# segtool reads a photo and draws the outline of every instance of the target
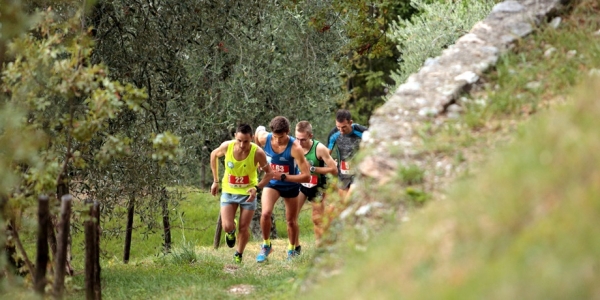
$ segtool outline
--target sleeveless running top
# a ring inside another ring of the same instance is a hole
[[[319,141],[313,139],[313,144],[311,148],[307,154],[305,154],[305,157],[311,166],[319,167],[323,167],[325,164],[323,160],[318,159],[316,151]],[[323,174],[320,174],[311,172],[310,182],[306,183],[302,183],[302,185],[308,188],[312,188],[318,186],[322,186],[325,184],[326,178]]]
[[[234,158],[234,148],[235,142],[229,143],[225,157],[225,169],[222,181],[222,191],[229,194],[248,195],[250,194],[246,190],[257,185],[258,183],[258,176],[257,167],[255,163],[255,154],[258,146],[252,142],[249,154],[244,160],[238,161]]]
[[[266,143],[264,149],[269,163],[273,171],[281,172],[286,174],[293,175],[297,175],[298,173],[296,165],[297,164],[291,153],[291,149],[294,142],[295,138],[291,137],[286,148],[282,153],[275,153],[271,146],[272,134],[268,133]],[[298,183],[271,179],[269,183],[274,186],[291,186],[298,185]]]

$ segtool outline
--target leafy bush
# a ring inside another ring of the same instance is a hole
[[[401,178],[403,182],[409,185],[422,183],[424,179],[424,170],[419,167],[420,166],[414,165],[409,165],[407,166],[401,167],[398,172],[399,177]]]
[[[399,62],[399,69],[391,75],[397,87],[406,80],[409,75],[418,71],[427,58],[439,56],[442,50],[452,44],[461,36],[467,33],[475,23],[485,18],[497,0],[487,0],[440,1],[428,4],[426,0],[414,0],[410,3],[423,13],[414,16],[409,20],[400,19],[392,24],[391,28],[388,32],[388,37],[398,42],[398,49],[402,54],[402,58]]]

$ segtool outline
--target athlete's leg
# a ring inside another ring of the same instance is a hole
[[[349,191],[349,189],[346,189],[338,188],[338,194],[341,202],[344,203]]]
[[[352,190],[353,182],[354,178],[341,179],[338,185],[338,194],[340,198],[340,202],[344,205],[347,204]]]
[[[296,218],[296,224],[298,224],[298,221],[299,215],[304,204],[307,198],[307,197],[301,190],[300,192],[297,198],[298,198],[297,203],[298,201],[298,206]],[[300,245],[299,238],[299,231],[298,229],[298,234],[296,239],[294,245]]]
[[[249,228],[252,218],[254,214],[254,210],[251,210],[242,208],[240,213],[239,224],[238,242],[237,249],[237,253],[243,253],[249,239]]]
[[[349,187],[346,194],[345,203],[349,203],[347,202],[349,201],[352,194],[355,188],[355,184],[353,182]]]
[[[230,203],[222,205],[220,210],[222,227],[225,232],[230,232],[234,230],[235,228],[234,218],[235,218],[236,211],[239,205],[234,203]]]
[[[269,240],[272,225],[271,222],[271,217],[273,210],[274,206],[280,195],[279,191],[269,187],[265,187],[263,190],[261,200],[262,209],[261,212],[260,226],[261,226],[263,240]]]
[[[298,200],[298,196],[290,198],[284,198],[284,201],[286,212],[287,231],[290,245],[296,246],[296,242],[298,238],[299,230],[298,222],[297,218],[298,214],[298,206],[297,202]]]

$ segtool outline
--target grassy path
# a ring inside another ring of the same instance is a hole
[[[233,250],[226,247],[217,250],[207,247],[200,247],[175,249],[172,255],[160,257],[152,257],[131,262],[126,265],[114,260],[108,260],[102,270],[103,298],[108,299],[218,299],[236,298],[241,295],[249,299],[280,297],[288,298],[292,296],[293,287],[300,275],[312,259],[312,243],[305,243],[302,255],[291,261],[287,260],[286,248],[287,240],[273,240],[274,251],[267,262],[259,264],[254,261],[259,249],[259,242],[251,242],[244,254],[243,264],[235,264],[232,260]],[[74,286],[84,286],[83,274],[73,277]],[[86,293],[82,290],[69,295],[75,299],[83,299]]]
[[[219,212],[219,199],[203,191],[180,187],[184,197],[177,205],[171,208],[171,218],[172,252],[166,256],[162,252],[162,230],[160,225],[149,226],[136,215],[132,237],[131,254],[128,265],[122,262],[126,207],[121,209],[102,221],[101,258],[102,298],[107,299],[219,299],[238,298],[241,294],[245,298],[293,298],[295,284],[313,260],[315,249],[309,205],[302,210],[299,221],[303,254],[291,261],[287,260],[287,238],[284,219],[278,203],[274,212],[280,239],[272,241],[274,248],[267,262],[259,264],[255,261],[262,241],[251,240],[245,250],[243,264],[234,264],[233,257],[234,249],[228,248],[223,239],[220,248],[216,250],[212,247],[215,222]],[[66,279],[66,299],[85,299],[84,250],[83,231],[73,231],[72,262],[75,272],[74,276]],[[0,295],[0,299],[26,299],[35,298],[31,291],[17,288],[28,285],[28,278],[13,277],[12,289]],[[33,221],[37,212],[26,212],[21,232],[37,232],[37,223]],[[23,235],[22,239],[30,257],[35,257],[36,235]],[[83,213],[83,204],[76,200],[73,211]],[[80,224],[84,220],[75,218],[72,224]]]

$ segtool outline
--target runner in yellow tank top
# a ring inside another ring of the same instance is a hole
[[[240,195],[249,195],[248,190],[249,187],[255,187],[258,183],[258,177],[257,166],[253,163],[255,158],[255,153],[258,147],[256,144],[251,143],[249,153],[243,160],[237,160],[234,155],[235,143],[229,143],[225,157],[225,170],[223,178],[223,182],[222,191],[225,193]]]
[[[262,149],[252,142],[253,130],[250,125],[242,124],[237,128],[234,140],[224,142],[216,149],[212,151],[210,163],[213,176],[213,183],[210,190],[213,196],[217,195],[220,181],[218,177],[217,166],[219,157],[225,156],[224,164],[225,169],[222,181],[221,212],[222,227],[226,234],[227,245],[231,248],[236,244],[236,239],[240,238],[234,256],[234,262],[242,262],[242,255],[249,238],[249,226],[256,207],[256,197],[257,189],[263,188],[268,183],[272,176],[272,172],[265,153]],[[239,232],[236,236],[235,217],[238,206],[240,206]],[[266,173],[262,180],[258,182],[258,168]]]

